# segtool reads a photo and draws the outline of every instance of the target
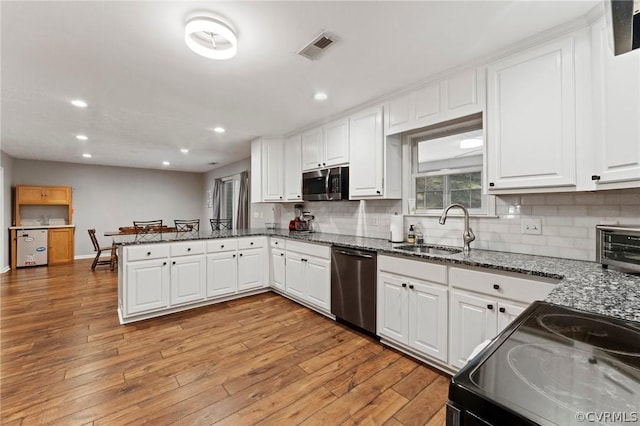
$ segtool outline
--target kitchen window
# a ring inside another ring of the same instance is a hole
[[[484,184],[484,157],[485,147],[481,113],[421,129],[408,135],[412,149],[412,198],[409,202],[410,207],[415,203],[415,214],[440,214],[445,207],[453,203],[463,204],[472,214],[487,215],[490,211]]]

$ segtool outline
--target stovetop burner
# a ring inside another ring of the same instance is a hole
[[[535,302],[496,339],[454,377],[449,390],[449,399],[453,403],[463,407],[491,424],[563,425],[582,425],[577,419],[580,413],[621,413],[625,415],[640,416],[640,325],[542,302]],[[616,424],[616,421],[604,419],[599,424]]]
[[[613,323],[608,319],[566,314],[546,314],[538,316],[537,320],[540,325],[546,329],[559,336],[590,346],[602,349],[608,352],[632,356],[640,357],[640,331],[632,328],[628,325],[625,327]]]

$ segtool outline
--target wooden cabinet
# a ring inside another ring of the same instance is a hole
[[[378,292],[378,334],[405,346],[412,351],[425,355],[443,363],[447,363],[448,357],[448,290],[446,286],[446,267],[429,263],[386,257],[379,257]],[[430,277],[441,282],[429,282],[424,279]]]
[[[487,70],[488,86],[487,97],[488,173],[489,189],[497,190],[510,189],[555,187],[576,187],[576,45],[578,37],[583,37],[583,33],[575,33],[557,40],[531,48],[489,64]]]
[[[302,201],[302,176],[301,153],[301,136],[297,135],[286,140],[284,146],[284,196],[286,201]]]
[[[74,258],[74,227],[63,227],[59,228],[49,228],[48,233],[48,264],[53,265],[73,262]]]
[[[640,182],[640,51],[636,50],[619,56],[614,56],[608,43],[610,29],[603,18],[594,24],[592,31],[593,90],[595,155],[595,170],[591,173],[598,189],[610,189],[622,187],[636,187]]]
[[[465,365],[469,356],[476,346],[486,340],[495,337],[533,301],[544,299],[554,287],[554,283],[549,281],[535,280],[513,274],[500,274],[469,268],[449,267],[449,274],[450,285],[456,289],[451,292],[450,316],[451,320],[450,339],[450,364],[458,369]]]
[[[285,267],[285,294],[305,303],[325,313],[330,312],[331,291],[330,282],[331,278],[330,263],[330,247],[321,245],[289,241],[287,245]]]
[[[471,68],[453,74],[444,78],[430,82],[415,90],[398,96],[385,104],[385,135],[397,134],[402,132],[427,126],[448,120],[484,111],[484,69]]]
[[[43,186],[37,186],[17,185],[15,192],[15,206],[14,204],[15,226],[22,226],[22,206],[32,205],[53,206],[67,206],[67,211],[66,218],[67,224],[72,224],[72,187],[54,186],[49,187]]]
[[[321,127],[315,128],[306,132],[301,135],[301,148],[302,170],[306,171],[321,168],[331,167],[337,165],[349,163],[349,119],[345,117],[327,124]]]

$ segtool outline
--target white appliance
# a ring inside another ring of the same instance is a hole
[[[31,229],[29,230],[19,230],[17,233],[17,258],[16,267],[22,267],[42,265],[47,265],[47,254],[48,234],[46,229]]]

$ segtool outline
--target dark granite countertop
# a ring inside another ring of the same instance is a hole
[[[394,244],[382,239],[323,233],[302,233],[283,230],[250,229],[250,230],[207,232],[194,233],[190,232],[138,235],[113,236],[115,242],[121,245],[144,244],[164,242],[187,241],[249,236],[278,236],[301,241],[376,251],[382,253],[443,262],[450,265],[456,264],[525,274],[561,280],[545,300],[548,302],[581,310],[615,317],[630,321],[640,322],[640,276],[602,268],[599,263],[533,255],[472,249],[468,255],[461,253],[443,255],[433,254],[411,253],[394,248],[400,244]]]

